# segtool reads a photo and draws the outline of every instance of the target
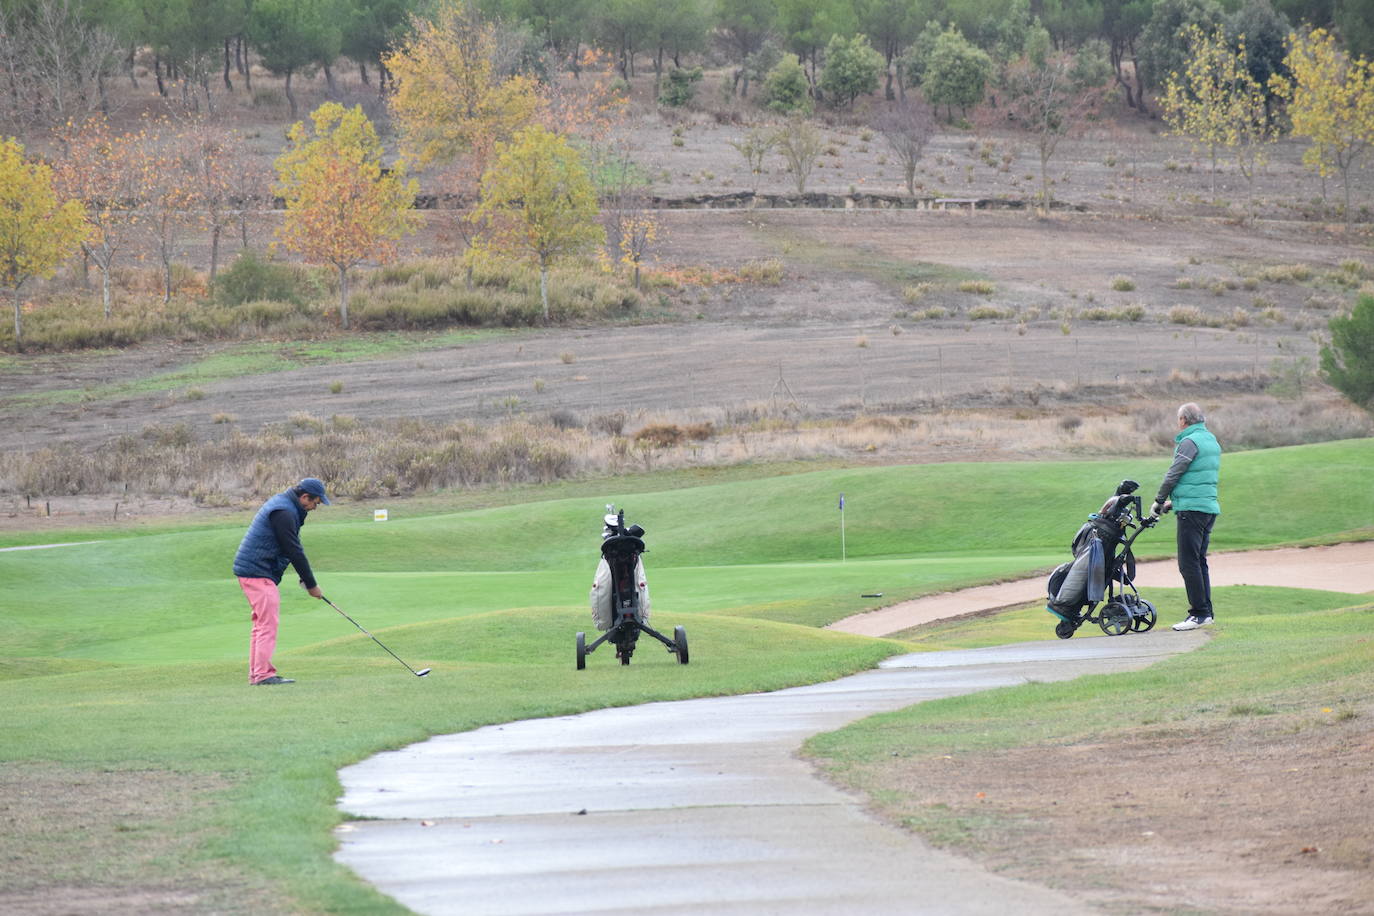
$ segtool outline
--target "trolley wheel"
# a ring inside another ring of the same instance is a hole
[[[680,664],[686,665],[689,661],[689,652],[686,632],[684,626],[676,626],[674,630],[674,638],[676,655]]]
[[[1132,622],[1132,630],[1138,632],[1146,632],[1152,629],[1158,620],[1156,610],[1152,604],[1144,599],[1139,599],[1138,604],[1134,611]]]
[[[578,632],[576,635],[576,670],[584,670],[586,665],[586,641],[584,632]]]
[[[1119,636],[1124,634],[1132,629],[1132,618],[1128,610],[1122,604],[1111,602],[1103,607],[1099,619],[1099,624],[1106,635]]]
[[[1060,620],[1055,627],[1055,633],[1058,638],[1063,639],[1068,639],[1072,637],[1076,631],[1077,627],[1068,621]]]

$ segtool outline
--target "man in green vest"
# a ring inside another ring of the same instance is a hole
[[[1177,517],[1177,561],[1189,602],[1187,618],[1172,627],[1178,631],[1190,630],[1212,624],[1214,619],[1207,556],[1212,528],[1219,512],[1218,489],[1221,448],[1214,435],[1206,428],[1204,414],[1198,405],[1190,402],[1179,407],[1177,416],[1179,429],[1173,461],[1162,482],[1151,510],[1154,515],[1174,509]]]

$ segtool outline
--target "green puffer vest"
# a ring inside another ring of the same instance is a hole
[[[1215,437],[1201,422],[1187,427],[1176,436],[1176,443],[1190,438],[1198,448],[1198,453],[1176,485],[1171,496],[1174,511],[1195,511],[1212,514],[1220,514],[1218,488],[1221,448]]]

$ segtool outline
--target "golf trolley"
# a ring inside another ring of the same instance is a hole
[[[623,509],[618,512],[608,504],[602,537],[601,556],[590,595],[594,623],[603,633],[588,645],[584,631],[576,633],[576,669],[586,669],[586,656],[607,641],[616,647],[616,656],[622,665],[629,665],[641,631],[666,645],[668,652],[676,654],[679,664],[688,664],[689,652],[685,627],[676,626],[671,640],[648,625],[649,597],[641,556],[646,549],[642,537],[644,529],[638,525],[625,526]]]
[[[1131,632],[1144,632],[1153,628],[1157,620],[1156,610],[1150,602],[1141,598],[1134,584],[1136,562],[1131,546],[1140,534],[1158,523],[1159,516],[1144,514],[1137,482],[1128,479],[1121,482],[1113,496],[1080,528],[1070,547],[1075,559],[1056,568],[1049,578],[1047,610],[1060,619],[1054,631],[1060,639],[1070,639],[1083,623],[1097,623],[1106,635],[1119,636]]]

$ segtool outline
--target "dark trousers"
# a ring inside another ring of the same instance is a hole
[[[1213,514],[1195,511],[1182,511],[1177,513],[1177,561],[1179,570],[1184,582],[1189,602],[1189,615],[1207,617],[1213,616],[1207,555],[1212,528],[1217,517]]]

